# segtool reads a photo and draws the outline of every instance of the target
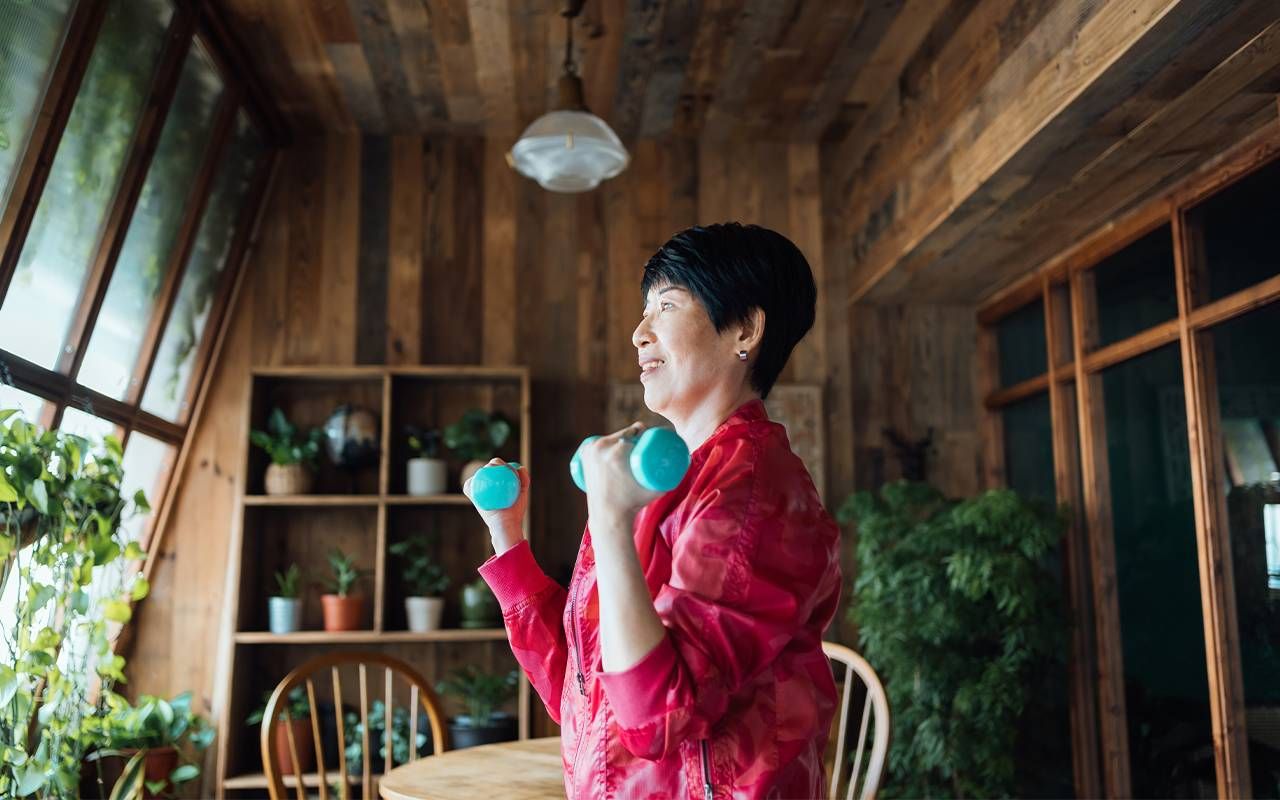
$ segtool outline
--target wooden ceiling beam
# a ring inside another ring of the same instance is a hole
[[[512,60],[512,44],[510,12],[508,0],[467,0],[468,18],[473,49],[481,56],[476,59],[476,83],[483,102],[487,122],[492,133],[511,135],[517,126],[517,108],[514,70]]]
[[[628,0],[623,28],[623,38],[611,124],[619,137],[625,141],[634,140],[640,132],[648,87],[661,41],[664,15],[668,4],[682,0]]]
[[[1228,0],[1208,6],[1188,0],[1104,0],[1090,16],[1081,15],[1075,3],[1063,2],[1049,11],[1015,52],[996,70],[974,104],[943,134],[942,145],[911,165],[897,180],[886,197],[874,204],[856,250],[851,299],[892,297],[909,285],[910,271],[898,265],[921,267],[930,260],[922,255],[931,238],[962,236],[1055,163],[1063,145],[1088,135],[1093,125],[1109,111],[1138,92],[1147,76],[1155,72],[1241,3]],[[1036,70],[1027,63],[1043,61]]]

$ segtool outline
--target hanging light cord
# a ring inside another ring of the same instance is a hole
[[[562,14],[566,20],[567,34],[563,67],[566,73],[576,74],[576,66],[573,60],[573,21],[580,13],[586,0],[569,0]]]

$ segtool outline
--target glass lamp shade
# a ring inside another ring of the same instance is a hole
[[[601,181],[614,177],[624,170],[629,162],[629,155],[618,137],[604,121],[590,112],[579,110],[556,110],[545,114],[529,125],[510,151],[512,166],[520,173],[534,180],[547,191],[570,193],[589,191],[599,185]]]

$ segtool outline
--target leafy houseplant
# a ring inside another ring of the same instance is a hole
[[[199,757],[213,741],[214,730],[203,716],[190,709],[192,692],[185,692],[168,701],[158,697],[142,695],[135,707],[119,694],[109,691],[103,694],[108,713],[88,719],[86,729],[100,747],[89,757],[95,761],[114,756],[129,758],[144,751],[145,795],[149,797],[169,792],[200,776]]]
[[[349,711],[344,716],[344,729],[345,735],[344,752],[349,774],[361,774],[363,767],[363,726],[357,713]],[[392,732],[391,739],[393,764],[403,764],[408,762],[410,753],[410,715],[408,709],[398,706],[392,708]],[[385,724],[385,704],[381,699],[372,700],[368,715],[370,742],[378,745],[374,764],[384,763],[386,757]],[[418,716],[418,730],[413,738],[413,745],[420,756],[432,752],[429,717],[420,709]]]
[[[277,594],[269,597],[269,626],[272,633],[285,634],[298,631],[301,627],[302,605],[300,594],[301,573],[297,564],[293,563],[283,572],[276,572],[274,578],[277,584]]]
[[[354,558],[335,548],[329,552],[328,558],[334,577],[326,582],[331,592],[321,596],[325,631],[338,631],[359,630],[362,623],[364,598],[358,595],[351,594],[351,590],[363,572],[354,566]]]
[[[461,419],[444,429],[444,443],[459,456],[467,461],[463,468],[460,483],[464,484],[472,474],[487,463],[506,442],[512,431],[512,426],[501,414],[474,408],[464,413]]]
[[[446,488],[447,465],[445,461],[438,457],[441,432],[435,429],[425,429],[410,426],[406,428],[406,444],[414,455],[408,460],[406,466],[406,485],[408,495],[423,496],[444,493]]]
[[[460,699],[467,709],[468,714],[457,716],[450,725],[450,739],[455,749],[515,739],[515,717],[494,710],[514,697],[519,677],[517,669],[505,674],[486,673],[470,665],[452,673],[450,677],[437,683],[437,692]]]
[[[265,476],[265,488],[268,495],[293,494],[304,494],[310,489],[311,477],[309,470],[313,470],[317,465],[325,435],[321,428],[312,428],[309,432],[303,433],[290,423],[281,409],[275,407],[269,416],[266,431],[252,430],[250,437],[252,443],[265,451],[271,460]]]
[[[280,713],[275,722],[279,728],[275,744],[277,762],[283,775],[305,773],[314,767],[314,741],[311,729],[311,711],[305,691],[300,687],[294,687],[287,696],[286,703],[288,714],[287,723],[284,713]],[[246,725],[257,726],[262,724],[266,713],[266,706],[272,692],[264,692],[262,704],[250,714],[246,721]],[[298,755],[299,768],[295,769],[285,728],[291,729]]]
[[[1057,581],[1045,564],[1063,531],[1063,517],[1050,508],[1028,503],[1009,490],[994,491],[956,503],[926,484],[898,482],[850,497],[838,513],[842,522],[857,522],[859,570],[850,613],[859,630],[863,653],[883,678],[894,715],[894,732],[883,795],[887,797],[1010,796],[1021,794],[1015,767],[1020,721],[1042,726],[1043,716],[1030,707],[1037,701],[1036,681],[1056,672],[1065,651],[1064,626]]]
[[[0,596],[13,597],[13,608],[5,613],[0,662],[0,796],[64,796],[77,792],[83,758],[93,745],[91,719],[108,712],[103,702],[115,681],[124,681],[124,658],[110,652],[109,624],[127,622],[132,613],[129,600],[141,600],[150,588],[133,567],[145,554],[121,524],[133,512],[150,510],[141,490],[130,501],[122,496],[122,449],[115,437],[107,436],[101,448],[91,447],[87,439],[57,431],[42,431],[10,410],[0,410]],[[96,680],[103,688],[97,707],[89,701]]]
[[[430,556],[427,537],[419,535],[392,544],[389,549],[392,554],[401,558],[403,563],[403,579],[411,594],[405,598],[408,628],[416,633],[440,629],[444,601],[441,595],[450,583],[448,575]]]

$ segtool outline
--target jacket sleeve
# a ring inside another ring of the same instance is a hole
[[[527,541],[522,541],[515,547],[486,561],[478,571],[493,591],[501,607],[512,651],[555,722],[560,724],[560,702],[566,666],[567,646],[562,620],[567,594],[565,589],[550,579],[537,565]]]
[[[703,740],[725,714],[733,695],[762,673],[803,630],[828,571],[831,552],[810,504],[794,502],[767,465],[761,465],[758,441],[749,439],[724,444],[731,451],[683,520],[674,538],[671,577],[655,596],[655,607],[668,633],[639,663],[624,671],[598,674],[619,726],[621,743],[636,757],[661,760],[684,740]]]

